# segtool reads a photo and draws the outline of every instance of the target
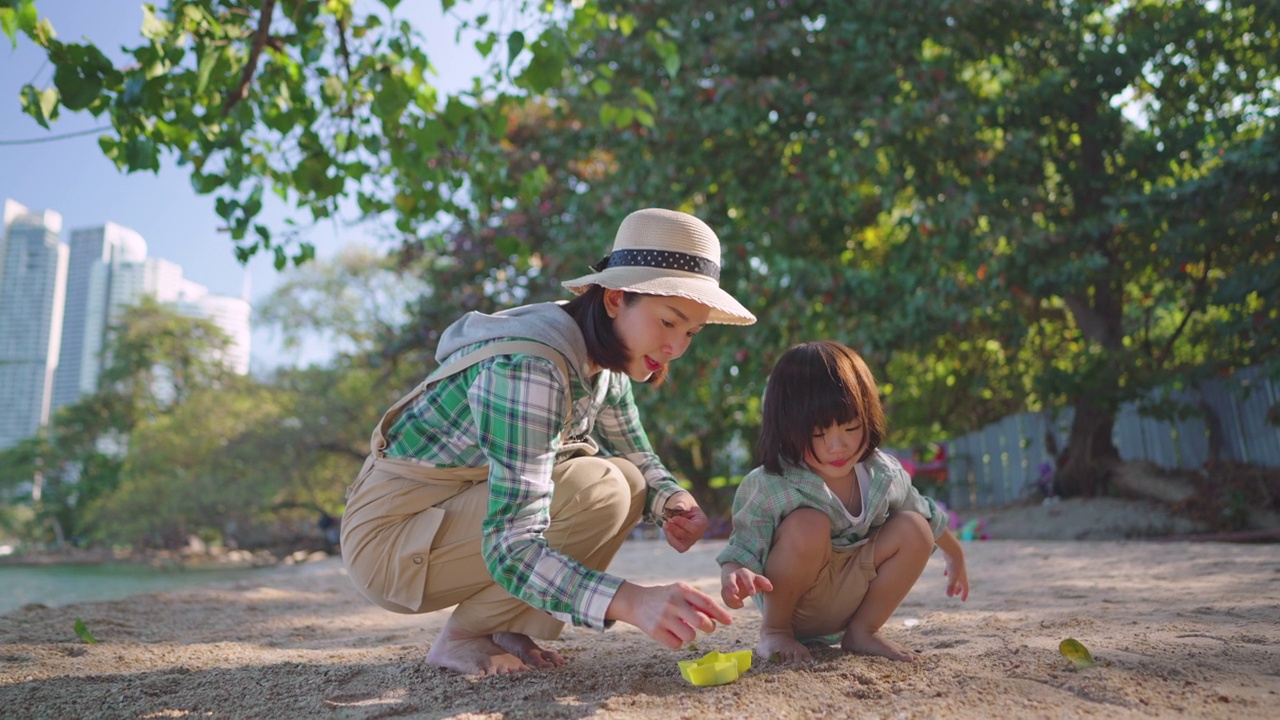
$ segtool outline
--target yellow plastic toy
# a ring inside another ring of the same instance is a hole
[[[735,681],[752,666],[752,650],[723,653],[714,650],[701,658],[692,660],[683,660],[678,662],[682,676],[695,686],[706,687],[727,684]]]

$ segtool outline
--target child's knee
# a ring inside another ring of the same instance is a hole
[[[814,508],[802,507],[793,511],[782,519],[774,533],[774,545],[783,544],[795,544],[809,547],[819,544],[830,545],[830,518],[823,512]]]
[[[911,547],[931,551],[935,541],[932,529],[925,517],[918,512],[910,511],[903,511],[893,515],[886,523],[886,528],[892,526],[894,534],[902,544]]]

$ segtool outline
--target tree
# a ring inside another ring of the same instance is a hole
[[[90,537],[93,529],[89,509],[101,499],[112,495],[119,485],[124,461],[134,429],[170,414],[196,392],[216,392],[225,385],[229,374],[217,359],[230,342],[217,326],[208,320],[185,317],[147,297],[136,306],[126,308],[109,329],[104,367],[97,391],[72,405],[59,409],[46,431],[0,453],[0,479],[15,500],[30,503],[35,515],[34,532],[43,538],[48,530],[56,542]]]
[[[271,327],[282,334],[284,348],[299,349],[307,340],[320,341],[347,358],[365,357],[394,339],[408,321],[410,308],[422,297],[429,297],[433,292],[423,279],[411,272],[397,272],[395,260],[364,246],[348,246],[331,260],[318,260],[285,271],[280,284],[260,304],[256,319],[260,325]]]
[[[1039,2],[995,4],[936,0],[894,5],[866,2],[831,4],[777,0],[768,4],[652,2],[634,10],[637,34],[676,44],[681,67],[667,67],[649,44],[604,31],[574,60],[584,83],[606,85],[605,101],[641,92],[654,98],[652,127],[610,112],[594,97],[554,94],[559,123],[573,132],[541,139],[525,151],[567,155],[560,167],[604,169],[551,179],[574,190],[557,196],[557,211],[592,229],[608,227],[636,202],[685,208],[709,220],[734,252],[726,266],[728,288],[747,300],[762,322],[739,335],[718,334],[672,375],[714,413],[694,418],[693,434],[749,408],[776,353],[793,341],[832,336],[857,346],[878,368],[896,417],[928,418],[928,399],[940,399],[941,427],[958,434],[1011,409],[1074,406],[1065,479],[1068,493],[1096,493],[1116,452],[1110,438],[1115,409],[1161,385],[1254,364],[1277,366],[1277,217],[1269,207],[1280,189],[1274,92],[1280,79],[1280,34],[1273,2]],[[582,121],[597,116],[614,120],[610,129]]]
[[[493,60],[493,72],[474,80],[471,90],[446,98],[431,83],[432,63],[419,33],[395,14],[400,0],[383,0],[358,12],[354,0],[170,0],[161,10],[145,4],[139,45],[125,49],[135,62],[118,69],[94,43],[61,42],[48,20],[39,17],[36,0],[7,0],[0,8],[0,26],[15,44],[19,32],[44,49],[54,69],[53,87],[24,86],[21,101],[26,112],[46,129],[65,111],[109,117],[113,129],[99,139],[104,153],[126,172],[155,171],[166,154],[189,169],[196,192],[217,194],[217,213],[225,220],[241,262],[260,251],[273,252],[277,268],[311,259],[314,248],[298,236],[307,221],[337,216],[351,198],[361,216],[390,218],[399,238],[434,237],[438,219],[468,220],[477,198],[515,198],[539,179],[510,176],[497,160],[508,108],[526,92],[535,94],[573,78],[562,73],[566,58],[599,27],[628,25],[626,15],[600,15],[595,2],[575,2],[564,7],[524,0],[482,11],[463,26],[481,36],[475,47]],[[256,220],[269,190],[295,211],[283,236]],[[457,0],[441,0],[446,12]]]

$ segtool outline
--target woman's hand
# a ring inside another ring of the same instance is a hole
[[[708,633],[715,631],[718,623],[731,624],[732,620],[728,612],[709,595],[683,582],[660,586],[641,586],[625,581],[616,593],[605,618],[619,620],[635,626],[660,643],[672,649],[677,649],[696,638],[698,630]]]
[[[745,598],[752,596],[759,592],[765,592],[774,590],[771,581],[766,577],[735,563],[728,563],[722,567],[722,583],[721,598],[729,608],[737,609],[743,607]]]
[[[689,492],[681,492],[672,496],[664,506],[663,515],[665,519],[662,527],[669,545],[681,553],[685,552],[704,536],[708,526],[708,518]]]

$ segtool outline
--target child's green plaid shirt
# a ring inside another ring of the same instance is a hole
[[[783,475],[770,474],[762,466],[752,470],[741,482],[733,502],[732,533],[728,544],[717,557],[719,564],[734,562],[757,573],[763,573],[775,530],[784,517],[798,508],[807,507],[824,511],[831,520],[831,543],[835,549],[848,549],[864,543],[871,531],[885,522],[892,512],[915,511],[927,518],[936,540],[948,527],[947,515],[930,499],[923,496],[912,486],[910,477],[895,458],[877,449],[871,457],[855,466],[862,499],[863,514],[855,518],[821,478],[807,468],[782,461]]]

